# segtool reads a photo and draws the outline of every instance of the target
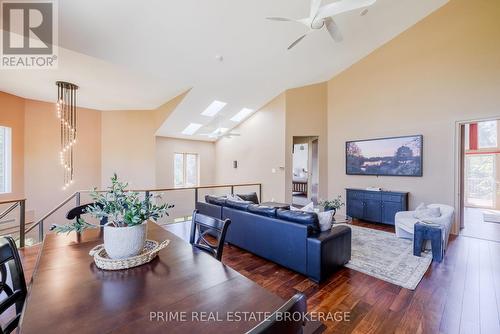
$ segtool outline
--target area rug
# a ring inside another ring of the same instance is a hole
[[[396,234],[352,225],[348,225],[352,230],[352,250],[351,261],[345,266],[349,268],[408,289],[414,290],[417,286],[433,260],[431,252],[423,252],[421,257],[413,256],[413,244],[412,240],[397,238]]]

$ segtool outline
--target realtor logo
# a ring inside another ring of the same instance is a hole
[[[57,68],[57,5],[56,0],[31,1],[11,0],[1,1],[1,25],[2,29],[1,40],[1,58],[0,67],[3,69],[26,69]]]

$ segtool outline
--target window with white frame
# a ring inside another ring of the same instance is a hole
[[[11,128],[2,126],[0,126],[0,193],[11,193],[11,181],[12,161]]]
[[[190,187],[198,185],[199,163],[198,155],[191,153],[174,153],[174,187]]]
[[[478,146],[481,150],[481,148],[497,148],[497,121],[485,121],[478,123]]]

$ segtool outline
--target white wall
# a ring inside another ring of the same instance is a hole
[[[263,200],[268,201],[272,200],[279,201],[285,201],[285,95],[281,94],[265,106],[234,130],[241,133],[241,137],[223,138],[217,141],[215,145],[216,155],[216,183],[222,184],[233,183],[263,183]],[[238,168],[233,168],[233,160],[238,161]]]
[[[199,174],[199,185],[213,185],[215,182],[215,144],[211,142],[195,141],[186,140],[163,137],[156,137],[156,188],[174,188],[174,153],[191,153],[198,154]],[[170,217],[175,218],[190,215],[194,209],[194,190],[180,190],[176,191],[169,191],[162,198],[169,203],[176,205],[170,212]],[[199,197],[202,197],[202,192]]]

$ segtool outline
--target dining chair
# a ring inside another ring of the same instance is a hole
[[[97,205],[99,206],[100,204],[93,203],[89,203],[87,204],[81,205],[73,208],[67,212],[66,217],[68,220],[79,219],[81,218],[81,215],[87,214],[87,210],[90,206]],[[107,222],[107,217],[103,217],[100,222],[100,225],[105,225]]]
[[[268,318],[246,333],[249,334],[270,334],[274,333],[287,334],[301,334],[305,325],[305,319],[307,308],[306,296],[301,293],[297,293],[281,307]]]
[[[193,246],[210,254],[219,261],[221,261],[227,229],[231,223],[230,219],[221,220],[198,213],[198,210],[194,210],[192,218],[192,222],[190,238],[190,242]],[[217,240],[216,241],[206,240],[210,236]]]
[[[2,316],[2,320],[4,317],[9,317],[11,313],[7,310],[11,307],[15,305],[15,315],[12,319],[8,320],[4,327],[0,326],[0,334],[7,334],[15,330],[18,325],[27,293],[27,288],[21,261],[19,255],[16,245],[12,237],[0,237],[0,273],[1,277],[0,286],[0,295],[5,295],[6,297],[0,301],[0,313]]]

